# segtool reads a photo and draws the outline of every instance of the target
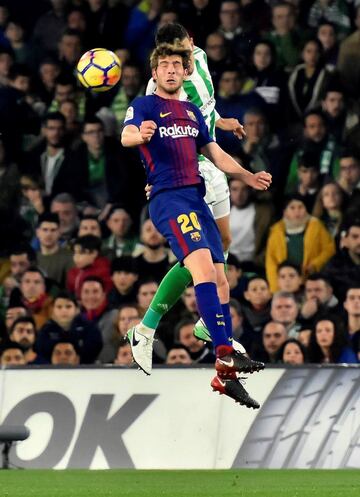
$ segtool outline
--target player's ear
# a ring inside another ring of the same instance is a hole
[[[152,69],[152,77],[154,81],[157,81],[156,69]]]
[[[189,40],[190,42],[191,50],[194,50],[194,41],[192,37],[191,36]]]

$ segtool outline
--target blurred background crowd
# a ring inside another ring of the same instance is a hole
[[[356,363],[360,358],[360,2],[356,0],[180,0],[176,1],[156,0],[0,0],[0,364],[131,364],[131,349],[124,339],[125,331],[140,320],[174,258],[167,245],[148,218],[144,189],[145,175],[137,151],[122,148],[119,135],[127,107],[134,97],[143,94],[150,75],[148,59],[157,29],[168,22],[182,22],[198,46],[205,50],[215,89],[219,115],[236,118],[245,126],[246,138],[240,141],[230,133],[217,132],[218,144],[250,171],[266,170],[274,176],[271,191],[256,193],[239,180],[230,180],[232,238],[227,274],[231,290],[231,311],[234,337],[242,342],[251,357],[273,363]],[[179,303],[162,319],[154,352],[154,363],[178,364],[211,363],[214,359],[211,346],[194,338],[192,331],[198,316],[194,291],[190,285]],[[86,92],[76,80],[76,65],[84,50],[101,46],[115,51],[123,62],[121,83],[106,93]]]

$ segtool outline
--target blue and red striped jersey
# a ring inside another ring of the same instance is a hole
[[[146,169],[148,183],[152,185],[151,197],[162,190],[203,183],[199,172],[197,155],[201,147],[213,141],[209,133],[204,119],[199,109],[191,103],[177,100],[165,99],[156,95],[149,95],[136,98],[129,107],[124,122],[125,126],[131,124],[140,128],[142,121],[151,120],[157,124],[157,128],[150,142],[139,147],[142,159]]]

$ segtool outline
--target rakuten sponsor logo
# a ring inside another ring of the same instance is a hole
[[[166,137],[176,138],[180,138],[188,136],[196,138],[197,137],[199,133],[198,129],[195,128],[190,125],[184,126],[180,126],[176,124],[173,124],[175,125],[169,127],[161,126],[159,129],[160,136],[161,138]]]

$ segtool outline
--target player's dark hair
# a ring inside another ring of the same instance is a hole
[[[189,34],[185,28],[179,23],[170,23],[161,27],[157,32],[155,36],[155,42],[156,46],[164,43],[173,44],[177,38],[180,42],[186,38],[190,38]]]
[[[171,44],[167,43],[164,43],[157,46],[153,51],[150,57],[150,63],[151,69],[156,69],[158,66],[159,58],[162,58],[170,56],[177,55],[182,58],[183,67],[186,69],[190,66],[190,58],[191,54],[189,50],[185,49],[180,43]]]

